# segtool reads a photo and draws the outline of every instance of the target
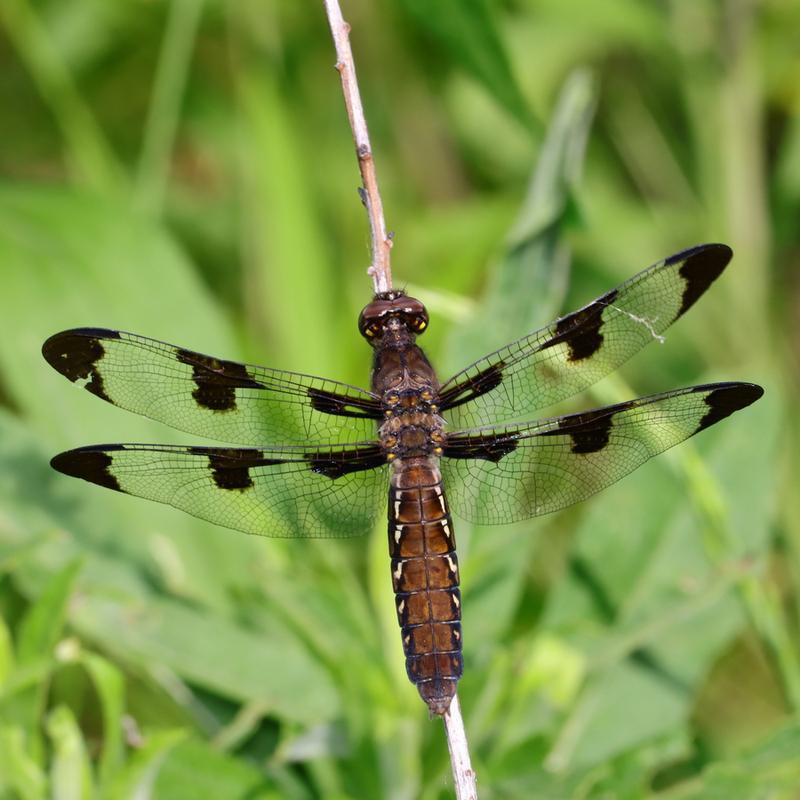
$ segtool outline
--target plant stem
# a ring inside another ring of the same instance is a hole
[[[392,289],[390,258],[392,240],[387,234],[373,156],[359,91],[349,38],[350,26],[344,21],[338,0],[324,0],[325,7],[337,55],[336,68],[340,74],[345,103],[354,140],[362,180],[361,197],[367,212],[370,229],[372,263],[368,270],[376,293],[386,292]]]
[[[361,196],[367,211],[370,226],[372,263],[368,271],[376,293],[389,291],[392,287],[390,260],[391,240],[387,234],[372,152],[357,81],[354,62],[349,40],[350,26],[344,21],[338,0],[323,0],[337,53],[336,67],[340,74],[345,103],[355,144],[362,181]],[[444,719],[457,800],[477,800],[476,777],[471,765],[465,729],[458,699],[456,694]]]
[[[457,800],[477,800],[476,775],[471,766],[466,734],[460,710],[460,705],[457,694],[453,698],[449,710],[444,716],[444,721]]]

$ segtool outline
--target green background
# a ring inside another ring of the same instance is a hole
[[[125,329],[214,354],[366,384],[370,354],[354,324],[369,296],[367,224],[356,193],[358,176],[322,3],[291,0],[1,0],[0,13],[0,798],[114,798],[451,798],[445,737],[407,681],[392,600],[383,524],[366,540],[279,541],[233,534],[167,508],[106,492],[51,472],[48,458],[60,449],[100,441],[186,442],[189,438],[113,408],[70,386],[40,358],[41,342],[57,329],[87,325]],[[760,402],[574,509],[523,524],[479,530],[457,523],[463,586],[465,669],[460,695],[482,798],[795,798],[800,784],[800,504],[798,500],[797,361],[800,272],[800,7],[795,0],[379,0],[345,1],[389,226],[395,232],[394,279],[427,302],[432,323],[422,342],[442,374],[586,301],[666,255],[702,241],[727,241],[737,254],[727,273],[680,324],[571,409],[712,380],[754,380],[767,388]]]

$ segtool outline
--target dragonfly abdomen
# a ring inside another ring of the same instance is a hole
[[[397,459],[394,466],[389,495],[389,544],[393,585],[408,675],[433,714],[442,715],[447,711],[462,673],[459,576],[453,529],[437,463],[431,458]]]

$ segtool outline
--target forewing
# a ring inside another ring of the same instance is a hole
[[[642,398],[599,409],[545,420],[522,426],[491,427],[459,432],[448,437],[442,462],[442,472],[451,507],[455,513],[479,524],[507,523],[556,511],[588,497],[615,482],[651,458],[757,400],[763,393],[761,387],[746,383],[720,383],[693,387]]]
[[[267,449],[243,448],[216,448],[127,444],[97,445],[67,451],[54,457],[51,463],[57,471],[121,492],[173,506],[210,522],[249,533],[274,537],[346,537],[364,534],[372,528],[377,515],[385,506],[389,474],[384,455],[377,444],[365,443],[351,447],[292,447]]]
[[[721,244],[706,244],[681,252],[656,264],[580,309],[521,339],[485,357],[451,378],[441,387],[440,402],[443,414],[453,428],[474,427],[524,417],[536,410],[560,401],[586,388],[617,368],[649,342],[662,339],[662,332],[691,307],[721,273],[732,257],[731,249]]]
[[[197,435],[233,443],[309,443],[360,442],[374,437],[381,412],[379,401],[366,390],[322,378],[219,359],[126,332],[87,328],[64,331],[49,338],[43,347],[43,356],[56,370],[107,402]]]

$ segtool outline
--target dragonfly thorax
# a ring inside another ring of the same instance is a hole
[[[399,458],[410,458],[422,456],[440,455],[445,437],[443,431],[444,422],[437,414],[427,411],[409,410],[387,418],[380,428],[379,435],[382,447],[390,461]]]

